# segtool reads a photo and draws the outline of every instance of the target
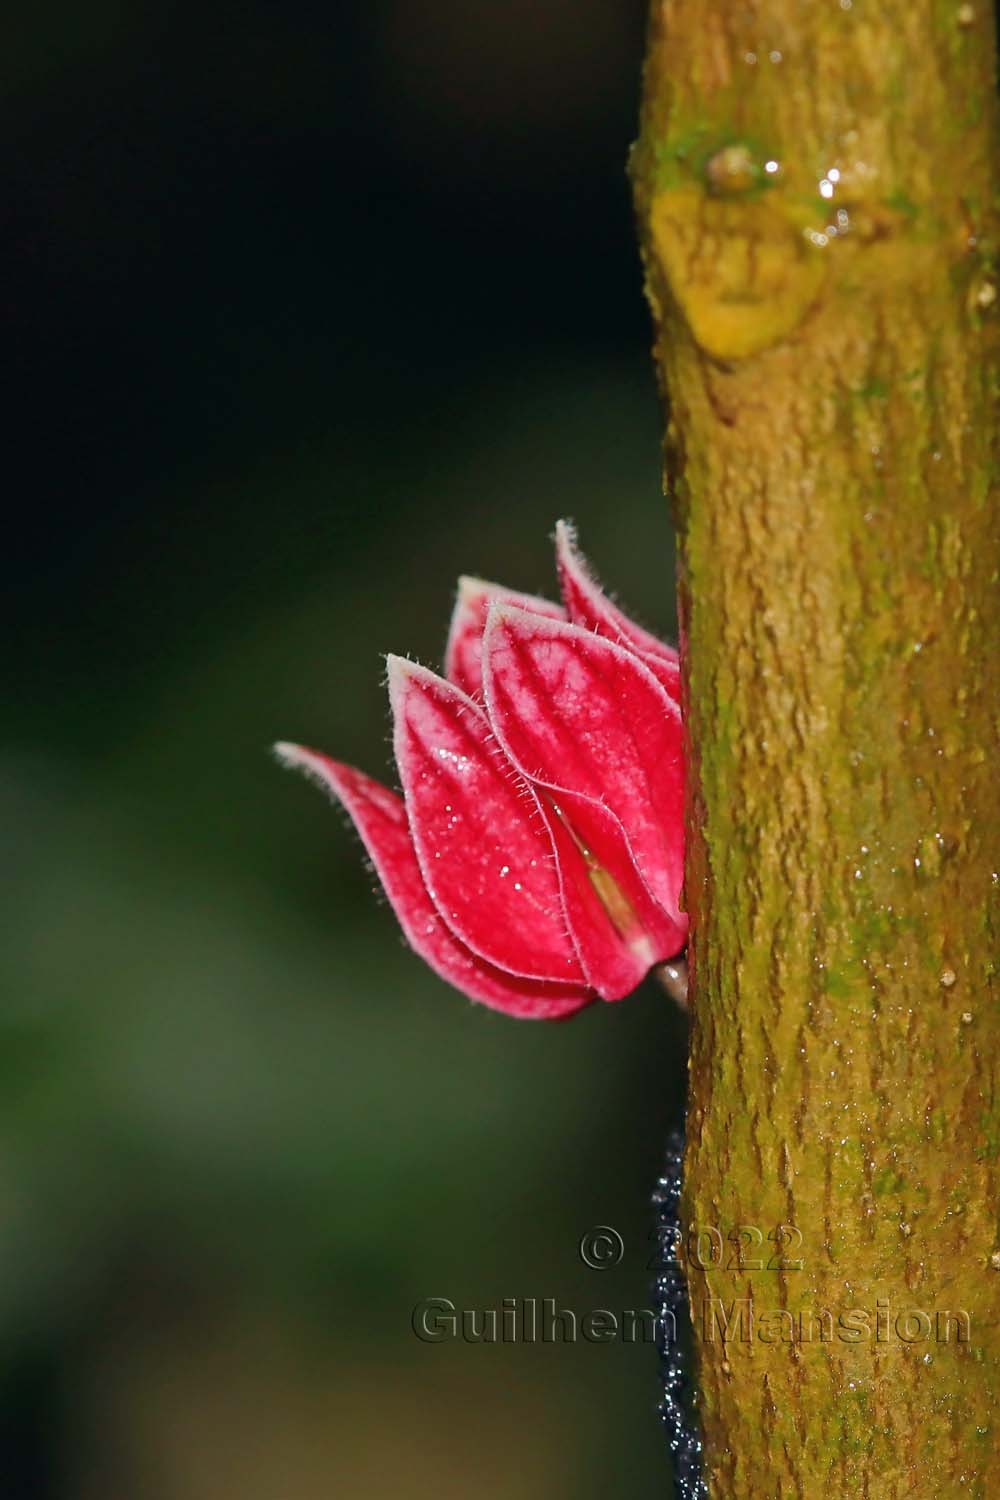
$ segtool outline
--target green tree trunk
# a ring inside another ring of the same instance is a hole
[[[681,616],[691,768],[687,900],[693,923],[693,1028],[684,1213],[709,1495],[722,1497],[1000,1496],[1000,1239],[998,1235],[1000,992],[996,973],[1000,831],[997,438],[997,125],[993,9],[982,0],[654,0],[641,135],[633,166],[661,383],[668,403],[667,470],[679,531]]]

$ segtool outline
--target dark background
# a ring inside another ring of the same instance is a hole
[[[303,739],[389,777],[381,654],[392,649],[438,664],[459,571],[552,593],[551,525],[570,513],[604,577],[650,626],[672,634],[671,537],[659,483],[659,423],[624,164],[635,127],[644,7],[640,0],[368,0],[367,5],[58,3],[11,17],[0,62],[7,343],[6,716],[0,783],[10,869],[0,1017],[0,1497],[71,1500],[302,1500],[359,1495],[526,1500],[670,1494],[651,1350],[640,1346],[424,1346],[409,1331],[412,1304],[434,1294],[475,1309],[546,1295],[579,1312],[647,1306],[651,1185],[681,1091],[680,1031],[659,993],[592,1008],[565,1026],[517,1023],[467,1005],[407,954],[340,817],[267,758],[274,738]],[[624,1264],[602,1275],[579,1263],[578,1238],[599,1222],[624,1235]]]

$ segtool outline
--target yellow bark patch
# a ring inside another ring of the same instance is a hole
[[[744,200],[710,196],[695,186],[664,191],[652,201],[650,227],[652,242],[673,295],[698,345],[718,360],[738,359],[764,350],[793,334],[819,296],[827,274],[828,254],[808,240],[802,227],[771,200]]]

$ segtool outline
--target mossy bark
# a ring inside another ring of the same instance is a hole
[[[691,770],[687,901],[692,917],[693,1027],[684,1212],[709,1493],[711,1497],[1000,1496],[1000,1240],[998,1234],[1000,999],[997,958],[1000,841],[997,394],[997,120],[992,6],[927,0],[654,0],[641,135],[633,165],[658,363],[668,407],[667,472],[679,529],[681,621]]]

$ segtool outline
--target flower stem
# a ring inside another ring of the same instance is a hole
[[[673,999],[681,1010],[686,1013],[688,1009],[688,964],[685,956],[682,955],[672,960],[658,965],[652,970],[652,974],[668,996]]]

